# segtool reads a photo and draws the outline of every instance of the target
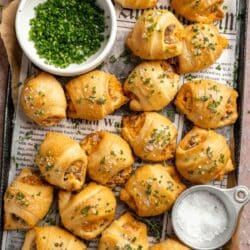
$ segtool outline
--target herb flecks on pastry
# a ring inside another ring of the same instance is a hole
[[[228,44],[228,40],[224,36],[220,35],[218,28],[212,24],[191,24],[193,25],[186,26],[183,32],[183,49],[182,53],[178,57],[179,73],[184,74],[193,72],[197,72],[205,69],[214,64],[221,55],[223,51],[227,48]]]
[[[55,77],[47,73],[43,72],[35,76],[30,78],[26,80],[22,89],[21,94],[20,100],[21,106],[25,114],[32,120],[36,123],[42,126],[52,126],[57,124],[66,117],[66,98],[61,84],[57,81]]]
[[[166,166],[159,164],[152,165],[144,165],[138,168],[135,172],[129,179],[120,193],[120,199],[126,203],[131,208],[136,212],[136,214],[142,217],[146,217],[159,215],[169,210],[172,206],[179,195],[185,188],[185,185],[181,182],[179,177],[174,167]]]
[[[41,145],[36,157],[36,163],[45,179],[51,184],[63,189],[70,191],[76,191],[81,189],[85,181],[86,172],[87,166],[87,156],[78,143],[69,137],[61,133],[50,132],[46,134],[46,135],[44,140]]]
[[[149,250],[167,250],[165,249],[174,250],[191,250],[190,248],[184,245],[180,242],[179,241],[174,239],[168,238],[168,239],[160,243],[156,244],[149,248]]]
[[[7,230],[28,229],[33,227],[44,218],[47,213],[48,212],[53,200],[53,187],[44,182],[40,177],[29,168],[24,168],[21,172],[17,177],[7,189],[4,196],[4,229]]]
[[[216,21],[220,21],[224,17],[224,13],[222,7],[224,0],[176,0],[172,0],[171,5],[176,12],[177,13],[183,16],[187,19],[194,22],[205,23],[211,23]]]
[[[127,212],[118,219],[113,222],[102,234],[102,236],[99,242],[98,250],[102,250],[113,249],[111,250],[120,249],[135,249],[148,250],[148,244],[147,229],[146,225],[138,221],[132,217],[130,213]]]
[[[187,116],[187,118],[193,122],[196,125],[203,128],[216,128],[228,125],[235,123],[238,117],[237,108],[237,99],[238,95],[237,91],[223,84],[210,80],[194,80],[183,85],[177,95],[175,102],[175,104],[180,111]]]
[[[147,61],[149,62],[144,62],[137,66],[131,73],[125,83],[124,87],[124,91],[126,95],[130,98],[130,109],[134,111],[157,111],[161,110],[169,104],[174,98],[178,90],[180,83],[180,79],[179,75],[175,73],[172,67],[167,63],[163,61]]]
[[[30,250],[37,249],[35,250],[56,249],[79,250],[85,250],[87,249],[84,243],[74,236],[67,231],[60,228],[56,226],[43,226],[41,227],[36,227],[33,229],[27,232],[25,238],[22,248],[22,250]]]
[[[112,187],[125,183],[129,176],[132,171],[132,167],[134,160],[131,149],[126,141],[119,136],[115,134],[109,132],[103,131],[97,131],[92,133],[87,136],[82,140],[80,144],[82,148],[86,153],[88,157],[88,164],[87,171],[90,178],[98,183]]]
[[[144,160],[156,162],[167,160],[173,158],[175,153],[176,143],[177,130],[174,124],[170,120],[163,116],[157,113],[153,112],[147,112],[137,115],[127,116],[123,117],[123,121],[122,134],[123,138],[128,141],[132,148],[135,154],[139,157]]]
[[[94,239],[96,237],[111,223],[114,218],[115,214],[116,206],[116,200],[114,195],[111,190],[107,187],[92,182],[87,185],[83,190],[76,194],[64,191],[59,191],[59,212],[61,217],[62,223],[69,231],[83,239],[88,240]]]
[[[198,184],[205,184],[213,180],[219,180],[223,179],[224,175],[234,170],[234,168],[231,157],[231,152],[225,138],[221,135],[212,130],[208,130],[195,127],[190,131],[186,135],[181,141],[178,147],[177,147],[175,160],[176,162],[176,167],[179,173],[186,179],[193,183]]]
[[[118,3],[124,8],[133,9],[143,9],[152,8],[157,4],[158,0],[114,0]]]
[[[96,70],[85,74],[73,79],[67,83],[65,87],[66,91],[66,95],[68,100],[68,109],[67,113],[69,118],[77,118],[89,120],[98,120],[102,119],[107,115],[112,113],[123,105],[129,100],[125,97],[123,93],[121,84],[115,76],[107,73],[103,71]]]
[[[126,42],[127,46],[131,49],[133,53],[143,59],[152,60],[165,60],[180,55],[182,52],[183,47],[182,38],[184,29],[182,24],[178,20],[172,13],[166,10],[149,10],[139,17],[133,29],[129,35]]]

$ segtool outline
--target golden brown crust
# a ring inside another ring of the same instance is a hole
[[[183,34],[184,39],[183,42],[183,50],[182,54],[178,56],[179,69],[179,73],[184,74],[186,73],[197,72],[207,68],[213,64],[214,64],[216,60],[220,57],[223,51],[228,45],[228,40],[224,37],[220,35],[217,27],[212,24],[194,24],[185,27]]]
[[[4,230],[28,229],[34,227],[47,213],[52,203],[53,199],[53,187],[50,186],[44,183],[40,177],[33,172],[28,168],[24,168],[16,179],[12,183],[7,189],[4,196]]]
[[[170,238],[160,243],[156,244],[149,248],[149,250],[190,250],[192,249],[186,246],[180,242],[176,240],[172,239],[171,240]]]
[[[177,93],[180,82],[179,79],[179,75],[175,74],[172,68],[168,63],[161,61],[151,61],[147,62],[144,62],[137,66],[131,73],[126,81],[124,86],[124,90],[127,96],[131,96],[130,109],[134,111],[157,111],[162,109],[172,101]]]
[[[80,192],[74,195],[74,194],[64,191],[59,191],[59,211],[63,225],[70,231],[76,235],[84,239],[89,240],[93,239],[101,233],[112,221],[114,219],[116,206],[116,200],[114,195],[110,189],[104,186],[99,185],[95,183],[91,182]]]
[[[183,16],[187,19],[194,22],[205,23],[211,23],[223,19],[224,15],[224,13],[222,7],[224,0],[199,0],[201,1],[193,0],[172,0],[171,5],[175,11],[179,14]]]
[[[46,135],[44,140],[41,145],[38,153],[36,157],[36,162],[42,174],[48,182],[63,189],[70,191],[75,191],[81,189],[85,181],[85,178],[87,166],[87,157],[85,153],[77,142],[73,140],[69,137],[61,133],[50,132],[46,134]]]
[[[140,16],[133,29],[129,35],[126,42],[127,46],[131,49],[134,54],[144,59],[153,60],[163,60],[177,56],[182,53],[182,40],[183,26],[174,15],[170,12],[166,10],[150,10],[145,12],[142,16]]]
[[[120,193],[120,199],[128,204],[138,215],[142,217],[155,216],[163,213],[170,209],[178,196],[185,189],[185,185],[181,182],[176,172],[173,167],[165,166],[158,164],[153,165],[145,165],[138,168],[135,172],[129,179]]]
[[[57,79],[50,74],[43,72],[35,76],[27,79],[22,89],[21,94],[21,101],[20,99],[21,106],[24,112],[27,116],[38,124],[42,126],[51,126],[56,124],[66,117],[66,98],[62,87],[60,83],[56,80]]]
[[[237,108],[237,101],[238,93],[233,89],[223,84],[221,84],[211,80],[196,80],[187,83],[182,86],[175,100],[175,104],[180,111],[187,116],[188,119],[192,121],[196,125],[203,128],[216,128],[224,126],[235,123],[238,117]]]
[[[175,147],[176,149],[176,143],[177,129],[171,121],[165,117],[157,113],[151,112],[145,112],[139,115],[127,116],[123,117],[123,121],[122,134],[123,138],[130,144],[135,154],[144,160],[156,162],[167,160],[174,157]]]
[[[155,6],[157,4],[158,0],[114,0],[118,3],[124,8],[133,9],[144,9],[151,8]]]
[[[127,212],[118,219],[113,222],[102,234],[102,236],[99,242],[98,250],[102,250],[131,249],[135,249],[148,250],[148,246],[147,229],[146,225],[136,220]]]
[[[132,170],[132,166],[134,161],[132,153],[130,148],[126,141],[119,136],[115,134],[104,131],[97,131],[85,137],[83,141],[82,140],[80,144],[82,148],[86,153],[88,157],[88,165],[87,169],[89,177],[93,180],[98,182],[103,185],[106,185],[112,187],[123,184],[128,178]]]
[[[77,118],[89,120],[98,120],[103,119],[107,115],[112,113],[123,105],[127,102],[127,98],[123,94],[121,85],[117,78],[113,75],[104,72],[102,71],[96,70],[78,77],[68,82],[65,87],[68,100],[68,116],[71,118]]]
[[[226,142],[225,138],[221,135],[212,130],[207,130],[196,127],[194,127],[182,140],[177,148],[176,153],[176,166],[179,173],[185,178],[193,183],[200,184],[205,184],[213,180],[218,179],[222,179],[225,174],[234,170],[231,158],[231,153],[229,147]]]
[[[26,235],[22,248],[22,250],[35,250],[33,249],[40,250],[64,249],[71,250],[85,250],[87,249],[84,243],[82,242],[73,235],[66,231],[56,226],[44,226],[42,227],[36,227],[33,229],[27,232]]]

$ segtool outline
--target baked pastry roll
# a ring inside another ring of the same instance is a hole
[[[74,194],[64,191],[59,191],[59,211],[63,225],[70,231],[76,235],[86,240],[90,240],[93,239],[101,233],[112,221],[114,219],[116,206],[116,200],[114,195],[110,189],[106,187],[92,182],[85,187],[80,193]]]
[[[223,84],[221,84],[211,80],[196,80],[187,83],[183,85],[178,93],[175,104],[180,111],[187,116],[187,118],[193,122],[196,125],[203,128],[216,128],[235,123],[238,117],[237,108],[237,101],[238,93],[233,89]]]
[[[103,131],[96,131],[85,138],[80,144],[82,148],[86,153],[88,157],[88,165],[87,170],[89,177],[93,180],[98,182],[103,185],[114,187],[117,185],[123,184],[128,178],[132,170],[132,166],[134,162],[134,159],[130,148],[126,141],[119,136],[115,134]]]
[[[168,239],[160,243],[156,244],[149,248],[151,250],[192,250],[188,247],[187,247],[178,241],[173,239]]]
[[[84,243],[82,242],[73,235],[66,231],[56,226],[45,226],[41,227],[36,227],[33,229],[27,232],[26,235],[22,248],[22,250],[34,250],[32,249],[41,250],[57,250],[55,249],[61,250],[65,249],[70,250],[85,250],[87,249]]]
[[[69,137],[61,133],[50,132],[46,134],[46,135],[44,140],[41,145],[36,158],[36,162],[41,172],[44,177],[49,183],[61,188],[70,191],[75,191],[81,189],[85,181],[86,172],[87,164],[87,157],[85,153],[77,142],[73,140]]]
[[[142,217],[146,217],[159,215],[165,212],[170,209],[177,198],[181,192],[185,189],[185,185],[181,183],[176,171],[175,171],[174,167],[166,166],[159,164],[153,165],[145,165],[138,168],[135,172],[129,179],[120,193],[120,199],[126,203],[134,210],[135,210],[136,214]]]
[[[213,180],[218,179],[218,180],[222,179],[225,174],[234,170],[234,167],[232,163],[230,150],[224,137],[212,130],[207,130],[196,127],[194,127],[181,141],[176,151],[176,166],[179,173],[186,179],[193,183],[200,184],[205,184]]]
[[[153,112],[146,112],[138,115],[128,116],[123,117],[122,135],[128,142],[131,146],[135,154],[142,159],[150,161],[157,162],[173,158],[176,146],[176,142],[177,130],[173,123],[165,117],[157,113]]]
[[[154,7],[157,3],[158,0],[114,0],[118,3],[124,8],[133,9],[145,9]]]
[[[65,94],[61,85],[56,79],[56,78],[49,74],[44,72],[26,80],[22,89],[21,94],[20,100],[21,106],[25,114],[31,119],[38,124],[42,126],[51,126],[56,124],[66,117],[66,107],[67,107]]]
[[[127,212],[118,219],[113,222],[102,234],[102,236],[99,242],[98,250],[103,250],[110,249],[108,250],[125,249],[135,249],[148,250],[148,246],[147,229],[146,225],[136,220]]]
[[[47,213],[52,203],[53,199],[53,187],[50,186],[42,181],[42,179],[28,168],[24,168],[16,179],[12,183],[7,189],[4,196],[4,229],[7,230],[28,229],[34,227]]]
[[[134,111],[157,111],[162,109],[172,101],[177,93],[180,82],[179,79],[179,75],[175,74],[172,68],[168,63],[161,61],[144,62],[135,68],[129,76],[125,83],[124,88],[125,93],[129,96],[131,100],[130,105],[130,109]]]
[[[222,5],[224,1],[225,0],[176,0],[172,0],[171,5],[176,12],[177,13],[183,16],[187,19],[194,22],[205,23],[211,23],[223,19],[224,15],[224,13],[222,9]]]
[[[76,78],[67,83],[65,87],[68,100],[68,117],[73,118],[79,118],[89,120],[98,120],[103,119],[107,115],[112,113],[123,105],[127,102],[127,98],[123,94],[121,85],[117,78],[113,75],[101,71],[96,70]]]
[[[220,35],[217,27],[212,24],[194,24],[186,27],[183,32],[184,36],[183,45],[183,50],[182,54],[178,56],[179,73],[184,74],[186,73],[197,72],[207,68],[213,64],[221,55],[223,51],[228,45],[228,40],[224,37]]]
[[[181,54],[183,45],[182,40],[183,26],[174,15],[170,12],[166,10],[150,10],[145,12],[137,21],[133,29],[129,35],[126,42],[127,46],[131,49],[134,54],[144,59],[153,60],[163,60],[174,57]]]

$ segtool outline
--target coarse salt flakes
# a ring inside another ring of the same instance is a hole
[[[184,198],[178,207],[176,216],[176,220],[179,227],[187,237],[197,242],[201,242],[210,241],[214,240],[216,236],[218,236],[226,230],[228,222],[228,215],[226,210],[222,202],[214,195],[206,191],[199,191],[189,195]]]

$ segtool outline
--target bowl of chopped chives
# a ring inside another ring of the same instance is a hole
[[[101,64],[111,51],[116,39],[117,25],[115,10],[111,0],[35,0],[22,0],[19,5],[16,16],[16,21],[15,25],[17,38],[21,47],[28,58],[39,68],[52,74],[64,76],[73,76],[85,73],[92,70]]]

